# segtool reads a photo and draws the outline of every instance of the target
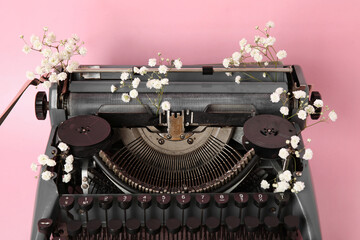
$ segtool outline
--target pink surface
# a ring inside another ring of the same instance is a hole
[[[323,239],[359,239],[360,213],[359,169],[360,165],[357,153],[360,115],[358,109],[359,104],[358,89],[360,88],[358,66],[359,47],[357,43],[360,36],[358,28],[360,23],[358,13],[359,5],[357,1],[297,1],[293,0],[269,1],[111,1],[57,1],[13,1],[0,1],[0,28],[2,32],[0,48],[0,113],[3,111],[25,80],[25,71],[34,69],[39,63],[40,57],[35,54],[26,55],[21,52],[23,42],[17,37],[22,34],[29,38],[32,33],[41,34],[43,26],[47,26],[59,36],[64,38],[75,32],[85,41],[88,49],[88,55],[80,60],[81,64],[145,64],[148,58],[155,56],[158,51],[171,58],[180,57],[184,64],[203,63],[219,63],[238,48],[238,42],[243,36],[252,40],[255,33],[254,25],[262,26],[269,20],[273,20],[276,25],[272,32],[277,39],[275,47],[287,50],[288,56],[283,63],[301,65],[308,83],[321,92],[325,103],[337,111],[339,118],[335,124],[323,124],[306,131],[305,137],[312,137],[312,142],[308,146],[312,148],[315,154],[311,164],[321,224]],[[29,239],[30,233],[37,181],[29,165],[36,160],[38,155],[44,151],[50,129],[49,118],[45,121],[36,121],[34,114],[34,97],[37,91],[35,88],[29,88],[0,129],[1,170],[0,179],[0,225],[1,239]]]

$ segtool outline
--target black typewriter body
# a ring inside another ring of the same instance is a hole
[[[119,82],[119,73],[107,71],[99,73],[73,73],[70,78],[58,86],[50,87],[48,103],[44,103],[44,96],[37,99],[37,114],[45,114],[48,108],[52,126],[46,152],[50,156],[61,155],[56,147],[62,141],[68,144],[75,158],[71,181],[68,185],[61,181],[62,170],[60,164],[53,170],[58,176],[49,181],[39,180],[31,239],[317,239],[321,239],[321,234],[309,165],[306,160],[290,163],[289,168],[298,173],[298,179],[305,183],[306,189],[298,194],[289,192],[273,193],[260,188],[260,180],[275,178],[277,173],[282,170],[282,161],[276,157],[278,149],[265,149],[251,140],[252,134],[243,127],[251,119],[257,116],[264,116],[263,125],[258,130],[266,137],[270,128],[277,132],[288,131],[287,136],[293,135],[304,127],[304,122],[296,119],[288,127],[282,122],[279,110],[281,103],[271,103],[270,94],[280,87],[288,91],[301,90],[310,91],[299,66],[283,66],[292,68],[292,73],[275,73],[278,81],[245,81],[237,84],[223,73],[204,72],[169,73],[170,84],[166,88],[162,99],[171,102],[171,110],[157,114],[147,99],[155,96],[154,91],[145,88],[146,79],[142,79],[138,89],[142,105],[133,99],[130,103],[121,102],[121,94],[129,90],[120,88],[115,94],[110,92],[111,85]],[[297,110],[298,102],[291,102],[287,104],[291,112]],[[115,66],[100,66],[101,70]]]

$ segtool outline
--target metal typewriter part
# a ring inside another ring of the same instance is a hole
[[[37,98],[37,112],[43,119],[49,111],[52,128],[47,147],[46,154],[51,157],[56,155],[59,162],[65,158],[56,147],[60,141],[70,146],[71,154],[75,157],[71,183],[61,182],[63,172],[60,163],[55,167],[56,177],[49,181],[39,181],[32,233],[31,239],[321,239],[321,235],[309,166],[306,160],[299,159],[285,163],[277,157],[278,150],[285,145],[285,141],[304,128],[304,122],[298,119],[290,123],[282,118],[279,111],[281,103],[273,104],[269,99],[270,94],[279,87],[291,91],[300,89],[310,93],[299,66],[283,66],[265,69],[271,77],[261,81],[245,80],[238,85],[223,72],[249,73],[261,79],[265,68],[250,65],[233,69],[226,69],[219,66],[189,66],[169,72],[170,85],[166,86],[163,100],[171,102],[171,110],[156,115],[156,110],[147,99],[156,97],[154,92],[145,87],[146,79],[139,75],[141,82],[138,88],[141,105],[136,101],[125,103],[121,101],[121,94],[129,90],[120,88],[116,93],[110,93],[110,86],[118,83],[121,72],[131,70],[134,66],[82,66],[65,81],[51,87],[48,98],[41,92]],[[260,189],[260,183],[263,179],[272,180],[285,165],[299,176],[299,180],[305,181],[306,189],[297,195],[289,192],[276,194]],[[299,102],[293,101],[287,104],[291,112],[296,112]]]

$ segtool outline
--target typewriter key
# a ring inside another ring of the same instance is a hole
[[[117,197],[119,207],[124,210],[124,220],[126,223],[126,210],[131,206],[132,200],[132,195],[121,195],[123,196],[118,196],[118,199]]]
[[[137,219],[130,219],[126,221],[126,225],[125,223],[127,233],[130,235],[131,239],[137,238],[137,236],[140,230],[141,224],[139,220]]]
[[[96,219],[92,220],[87,223],[87,232],[88,232],[90,236],[96,236],[100,234],[101,232],[102,225],[100,220]]]
[[[38,221],[38,230],[41,234],[42,233],[49,238],[52,232],[53,226],[53,220],[49,218],[43,218]]]
[[[254,204],[258,207],[258,217],[261,221],[262,218],[261,217],[261,209],[266,206],[268,199],[268,195],[263,193],[257,193],[259,194],[254,194],[253,196],[254,200]]]
[[[79,208],[84,211],[85,211],[86,217],[86,222],[88,222],[88,212],[93,206],[93,197],[81,196],[83,197],[79,197],[78,202]]]
[[[82,225],[81,221],[71,221],[67,223],[67,231],[69,235],[75,238],[75,237],[79,236],[79,235],[82,231]]]
[[[116,238],[119,236],[123,229],[122,221],[118,219],[110,219],[108,223],[108,231],[111,236],[113,236],[113,239],[118,239],[120,238]]]
[[[59,202],[60,208],[65,210],[68,211],[72,209],[74,205],[74,197],[72,196],[61,196],[59,200]]]
[[[151,235],[154,240],[156,236],[156,235],[160,233],[161,227],[161,222],[157,219],[151,219],[146,222],[146,232],[150,234],[150,237]]]
[[[246,193],[235,193],[234,196],[235,205],[238,207],[239,207],[239,217],[241,221],[242,224],[243,222],[242,209],[246,207],[248,203],[249,197],[250,196]]]

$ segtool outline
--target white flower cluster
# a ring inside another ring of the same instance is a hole
[[[136,74],[147,77],[146,87],[149,89],[154,89],[158,95],[158,99],[153,100],[149,98],[150,102],[159,110],[160,108],[164,111],[170,110],[170,104],[168,101],[164,101],[160,104],[164,90],[164,86],[169,85],[169,80],[167,76],[168,71],[172,68],[181,69],[183,64],[180,59],[171,60],[162,58],[160,53],[158,53],[159,59],[153,58],[148,59],[148,67],[154,67],[158,64],[157,71],[152,71],[151,74],[146,66],[139,67],[141,68],[135,67],[133,69],[133,74],[129,72],[123,72],[120,76],[120,86],[112,85],[110,89],[112,93],[116,92],[120,88],[127,87],[130,89],[129,93],[123,93],[121,97],[122,101],[127,103],[131,101],[131,99],[137,99],[141,103],[139,98],[139,94],[137,89],[141,81],[139,77],[132,78]]]
[[[72,72],[79,67],[78,63],[70,60],[73,56],[78,55],[85,56],[88,50],[83,45],[78,36],[74,34],[68,39],[56,41],[56,35],[52,32],[48,32],[48,28],[44,26],[44,32],[42,38],[33,34],[30,38],[30,43],[27,43],[24,39],[24,36],[19,36],[26,42],[23,48],[23,52],[27,54],[32,51],[40,52],[44,57],[42,60],[40,65],[36,67],[35,72],[29,71],[26,72],[26,76],[30,81],[38,77],[43,82],[42,86],[46,88],[50,87],[51,83],[58,83],[59,81],[63,81],[67,78],[67,74]]]
[[[300,157],[300,152],[305,150],[305,152],[302,158],[306,160],[308,160],[312,159],[313,155],[313,153],[311,149],[306,149],[298,150],[297,148],[299,147],[300,139],[301,138],[296,135],[293,135],[290,140],[287,140],[286,143],[290,146],[287,148],[281,148],[279,151],[278,155],[280,158],[285,160],[286,159],[293,154],[294,155],[298,158]]]
[[[223,65],[225,68],[236,67],[240,66],[241,63],[245,63],[248,58],[258,63],[259,66],[261,66],[261,62],[265,59],[267,60],[262,64],[267,67],[269,63],[268,61],[274,62],[276,66],[279,61],[287,57],[287,52],[284,50],[276,51],[274,47],[276,41],[276,37],[270,36],[270,29],[275,27],[275,22],[269,21],[263,31],[258,28],[260,27],[256,27],[256,31],[257,29],[264,37],[256,36],[254,38],[254,44],[248,43],[248,40],[244,38],[239,41],[239,50],[234,52],[231,57],[225,58],[223,61]],[[239,78],[235,77],[235,82],[237,83],[241,82]],[[264,72],[263,76],[264,78],[268,75]]]
[[[305,185],[304,182],[300,181],[296,181],[296,179],[292,177],[292,173],[288,170],[278,174],[278,177],[279,181],[275,183],[271,184],[274,189],[274,193],[280,193],[284,192],[289,189],[294,193],[298,193],[305,189]],[[270,182],[269,184],[267,180],[262,180],[259,186],[263,189],[269,189],[270,187]]]

